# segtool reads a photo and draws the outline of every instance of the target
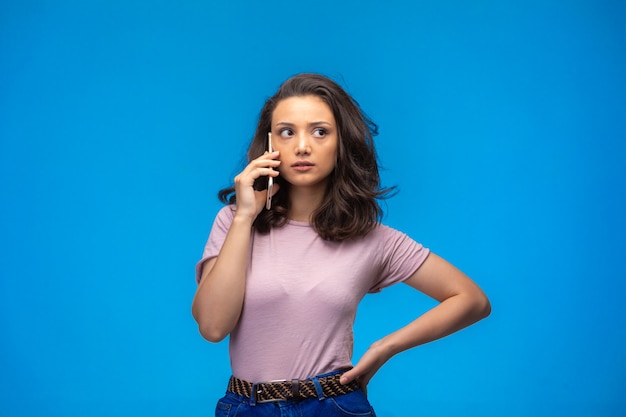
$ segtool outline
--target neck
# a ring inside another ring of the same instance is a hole
[[[308,188],[292,187],[289,194],[290,206],[288,216],[289,220],[308,222],[310,222],[313,213],[321,204],[323,200],[325,192],[325,187]]]

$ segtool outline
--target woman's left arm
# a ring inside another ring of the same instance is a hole
[[[464,328],[488,316],[492,310],[488,299],[480,288],[466,275],[441,257],[431,253],[416,272],[404,282],[414,288],[439,301],[438,305],[428,311],[406,326],[373,343],[353,368],[342,375],[341,380],[344,384],[356,379],[364,389],[372,377],[384,363],[396,354],[413,347],[439,339]]]

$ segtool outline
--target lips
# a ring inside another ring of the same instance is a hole
[[[292,169],[298,172],[307,172],[313,169],[314,165],[311,161],[302,160],[296,162],[291,165]]]
[[[292,167],[311,167],[315,165],[311,162],[304,160],[302,161],[298,161],[293,164],[292,163]]]

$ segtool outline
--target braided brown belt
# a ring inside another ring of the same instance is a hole
[[[255,395],[255,401],[259,403],[275,401],[294,400],[313,398],[318,397],[313,380],[283,380],[257,383],[253,383],[233,377],[231,377],[228,386],[228,391],[247,398],[251,398],[251,395]],[[339,381],[341,374],[318,378],[322,391],[324,397],[334,397],[356,391],[360,388],[357,382],[353,381],[345,385],[341,384]]]

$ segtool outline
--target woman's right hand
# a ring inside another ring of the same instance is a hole
[[[267,195],[267,190],[257,191],[253,188],[255,180],[262,176],[278,177],[279,171],[272,169],[279,167],[281,161],[277,160],[279,154],[278,150],[270,153],[266,152],[259,157],[251,161],[241,173],[236,176],[234,180],[236,196],[236,212],[235,216],[240,216],[248,218],[253,221],[264,207]],[[274,184],[272,193],[274,196],[280,187],[279,184]]]
[[[221,249],[217,257],[208,260],[203,264],[201,279],[192,304],[192,312],[201,333],[208,341],[217,342],[223,339],[237,326],[242,310],[246,284],[246,276],[250,247],[252,223],[264,206],[268,190],[254,191],[254,181],[263,176],[277,177],[280,173],[274,169],[280,165],[279,152],[265,153],[249,163],[243,171],[235,177],[236,207],[235,217],[230,225]],[[278,183],[273,186],[274,195],[278,190]]]

